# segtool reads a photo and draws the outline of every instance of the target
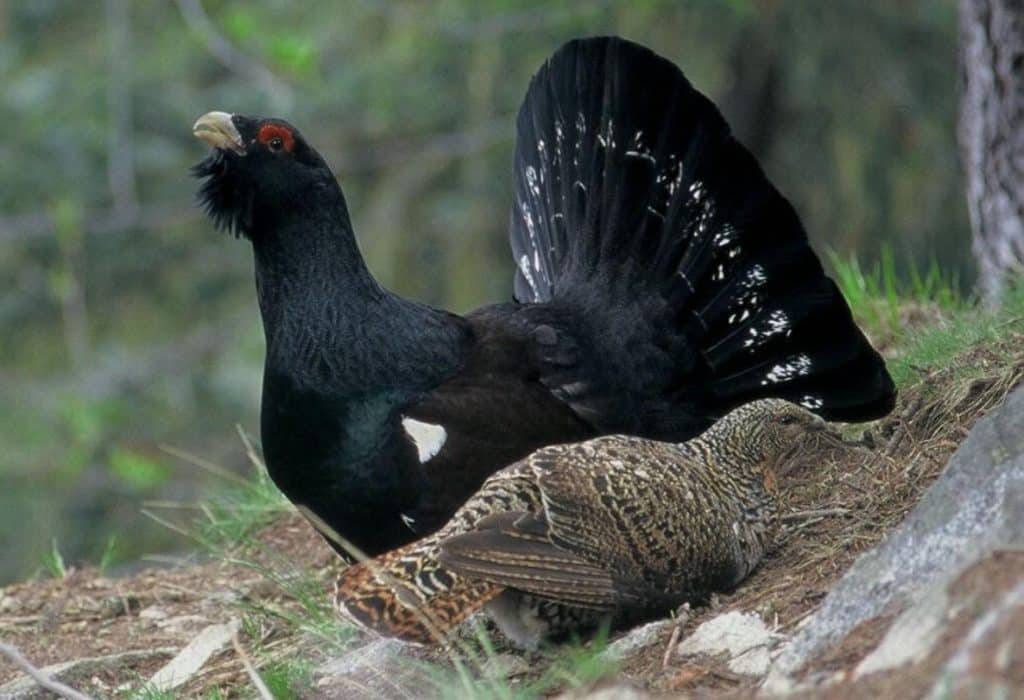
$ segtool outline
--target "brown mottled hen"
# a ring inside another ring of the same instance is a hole
[[[800,447],[802,438],[821,429],[823,421],[805,409],[782,400],[766,398],[735,409],[694,440],[676,444],[625,436],[607,436],[579,443],[546,447],[492,476],[443,529],[412,544],[348,568],[337,581],[336,602],[341,612],[357,623],[378,633],[420,643],[444,642],[452,630],[473,613],[484,607],[509,639],[526,646],[595,628],[605,618],[617,626],[637,621],[716,591],[733,589],[759,563],[769,543],[774,516],[773,489],[775,471]]]

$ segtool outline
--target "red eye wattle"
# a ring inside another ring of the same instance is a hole
[[[273,150],[283,150],[291,152],[294,146],[294,136],[288,128],[278,125],[266,125],[259,130],[257,138],[260,143],[269,147]]]

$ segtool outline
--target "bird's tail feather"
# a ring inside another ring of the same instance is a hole
[[[678,356],[674,400],[719,415],[736,404],[767,395],[797,400],[833,420],[874,418],[891,410],[895,391],[883,362],[858,329],[838,288],[825,274],[792,207],[770,183],[751,154],[735,140],[717,108],[693,87],[673,64],[642,47],[614,37],[573,41],[558,51],[534,77],[518,118],[515,158],[515,195],[510,235],[516,265],[515,292],[518,301],[584,306],[595,336],[629,332],[611,318],[616,311],[659,329],[661,336],[646,341]],[[606,396],[587,396],[580,378],[564,377],[562,383],[573,388],[564,397],[584,415],[600,415],[610,390],[590,374],[590,387]],[[626,367],[626,358],[608,357],[609,366]]]
[[[348,567],[337,579],[334,596],[336,607],[345,617],[359,626],[384,636],[397,638],[407,642],[426,645],[444,644],[454,629],[501,592],[503,587],[483,581],[472,581],[444,569],[437,560],[438,548],[429,538]]]

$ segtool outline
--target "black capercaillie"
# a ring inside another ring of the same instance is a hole
[[[514,302],[490,305],[462,317],[398,297],[376,283],[359,253],[341,188],[323,159],[293,126],[281,120],[211,112],[197,121],[194,134],[215,148],[194,171],[203,180],[199,198],[216,224],[251,241],[266,347],[260,432],[269,474],[287,496],[368,554],[377,554],[440,528],[490,474],[544,446],[613,433],[677,442],[691,438],[739,404],[766,397],[787,398],[833,420],[870,420],[891,411],[895,389],[882,360],[859,331],[836,285],[825,274],[792,207],[733,136],[718,111],[673,64],[642,47],[615,37],[572,41],[553,55],[533,78],[518,117],[510,237],[516,266]]]

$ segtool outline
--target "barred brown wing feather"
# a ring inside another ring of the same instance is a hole
[[[562,603],[597,609],[613,609],[619,600],[612,576],[604,569],[552,544],[541,533],[545,528],[543,521],[534,515],[519,513],[508,513],[489,519],[491,527],[444,540],[441,544],[440,562],[454,572],[509,587],[541,597],[557,600]]]

